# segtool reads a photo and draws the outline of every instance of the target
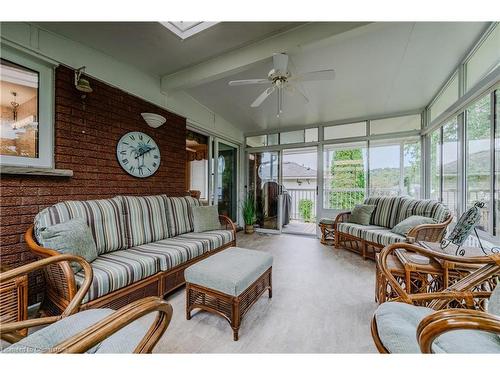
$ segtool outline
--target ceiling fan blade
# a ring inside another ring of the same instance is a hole
[[[266,78],[267,79],[251,79],[239,80],[229,81],[229,86],[249,85],[256,84],[267,84],[271,82]]]
[[[309,100],[307,96],[298,88],[289,84],[288,83],[285,87],[285,89],[289,94],[293,95],[297,94],[301,97],[303,98],[306,103],[309,103]]]
[[[278,71],[279,71],[283,74],[287,73],[288,65],[288,55],[287,55],[283,53],[274,53],[273,56],[273,68]]]
[[[294,77],[291,77],[290,80],[299,81],[314,81],[333,80],[335,77],[335,71],[331,69],[327,70],[323,70],[303,73],[299,74]]]
[[[261,105],[274,91],[276,87],[274,86],[272,86],[267,89],[257,97],[253,103],[252,102],[251,107],[257,107]]]

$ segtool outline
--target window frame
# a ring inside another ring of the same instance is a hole
[[[23,52],[2,44],[1,47],[2,58],[7,61],[38,73],[39,77],[38,98],[38,158],[33,158],[20,156],[0,155],[0,166],[28,167],[41,168],[54,168],[54,104],[55,100],[54,79],[54,65]]]

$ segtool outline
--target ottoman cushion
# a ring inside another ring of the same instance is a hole
[[[260,277],[267,270],[272,266],[273,258],[270,254],[264,252],[233,247],[205,259],[187,268],[184,274],[186,282],[194,284],[215,290],[231,296],[238,296]]]

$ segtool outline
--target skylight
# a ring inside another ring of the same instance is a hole
[[[196,34],[213,26],[219,22],[194,21],[196,22],[175,21],[177,22],[170,21],[165,22],[160,23],[167,28],[172,32],[182,39],[186,39]]]

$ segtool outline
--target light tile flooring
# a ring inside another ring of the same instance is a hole
[[[311,235],[315,235],[317,232],[317,227],[316,223],[306,223],[298,221],[292,220],[290,223],[283,227],[283,232],[285,233],[302,234]]]
[[[170,326],[154,350],[160,353],[336,353],[376,352],[370,333],[370,320],[377,305],[374,301],[375,265],[372,261],[363,261],[361,257],[345,250],[339,250],[320,244],[317,238],[292,235],[238,234],[238,246],[270,252],[274,256],[273,273],[273,298],[268,300],[266,292],[252,307],[242,321],[239,342],[232,341],[232,331],[227,321],[219,316],[203,312],[194,313],[190,321],[185,320],[185,291],[181,289],[168,298],[174,309],[174,315]]]

